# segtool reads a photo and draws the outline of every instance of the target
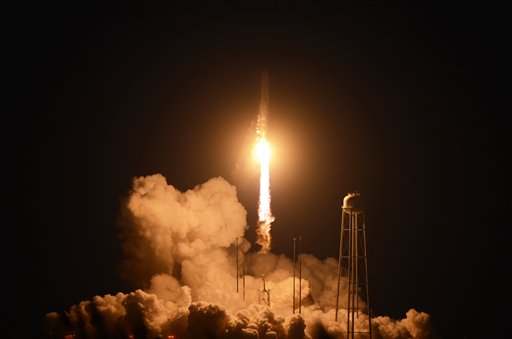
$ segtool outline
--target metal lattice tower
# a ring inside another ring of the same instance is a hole
[[[364,212],[362,207],[360,195],[357,193],[350,193],[343,199],[342,214],[340,232],[340,242],[338,268],[338,281],[335,320],[338,321],[338,312],[340,296],[340,280],[342,274],[348,278],[346,305],[343,307],[347,312],[347,316],[346,338],[372,338],[371,313],[369,296],[368,273],[366,243],[366,228]]]

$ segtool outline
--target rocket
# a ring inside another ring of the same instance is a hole
[[[264,139],[266,138],[266,134],[268,121],[269,109],[269,75],[267,69],[261,73],[261,93],[257,126],[258,137]]]

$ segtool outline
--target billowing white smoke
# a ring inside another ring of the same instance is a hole
[[[249,252],[250,244],[245,240],[240,247],[239,260],[245,259],[245,301],[242,296],[242,287],[236,294],[236,238],[242,238],[247,227],[245,209],[237,200],[236,188],[220,177],[214,178],[186,192],[181,192],[167,183],[161,174],[134,179],[132,193],[125,202],[120,224],[123,247],[128,259],[123,263],[125,276],[140,288],[131,293],[100,296],[73,306],[67,312],[46,314],[46,337],[59,338],[72,334],[82,338],[153,338],[298,338],[342,338],[346,324],[343,310],[339,311],[339,322],[334,322],[337,262],[334,258],[320,260],[309,254],[302,255],[302,315],[292,314],[293,262],[285,256]],[[373,331],[377,338],[430,338],[430,315],[410,310],[405,319],[398,321],[385,317],[373,318]],[[270,308],[259,303],[263,284],[263,274],[270,293]],[[346,280],[342,278],[341,294],[346,295]],[[342,296],[341,305],[347,304]]]

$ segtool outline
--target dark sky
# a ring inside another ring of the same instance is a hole
[[[220,175],[238,187],[239,199],[248,211],[248,239],[254,239],[258,185],[257,174],[236,169],[248,147],[249,130],[257,115],[260,71],[270,71],[270,113],[269,138],[275,149],[271,170],[274,252],[291,254],[292,235],[304,235],[304,250],[321,258],[337,256],[341,200],[348,191],[359,190],[366,203],[371,298],[374,314],[402,318],[410,307],[431,314],[436,332],[445,338],[482,338],[501,331],[507,285],[503,275],[510,270],[504,239],[511,199],[505,197],[509,130],[503,116],[511,111],[504,99],[506,81],[504,48],[509,42],[503,8],[454,6],[386,7],[369,2],[342,6],[258,3],[249,6],[225,5],[158,6],[28,5],[8,11],[6,62],[7,103],[3,128],[7,218],[3,224],[2,248],[4,264],[2,326],[13,339],[20,333],[36,332],[45,312],[61,310],[94,296],[134,289],[120,278],[118,264],[122,256],[116,223],[122,198],[129,193],[132,177],[160,173],[180,191]]]

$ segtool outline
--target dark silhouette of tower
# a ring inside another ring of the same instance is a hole
[[[365,337],[364,334],[368,334],[368,338],[372,337],[371,318],[371,313],[369,295],[367,258],[366,245],[366,230],[365,217],[359,193],[348,193],[343,199],[342,214],[340,232],[340,242],[338,268],[338,278],[335,320],[338,321],[338,314],[340,290],[340,280],[343,273],[348,279],[346,307],[341,307],[347,310],[346,318],[347,316],[346,338]],[[358,324],[356,329],[355,323]]]

